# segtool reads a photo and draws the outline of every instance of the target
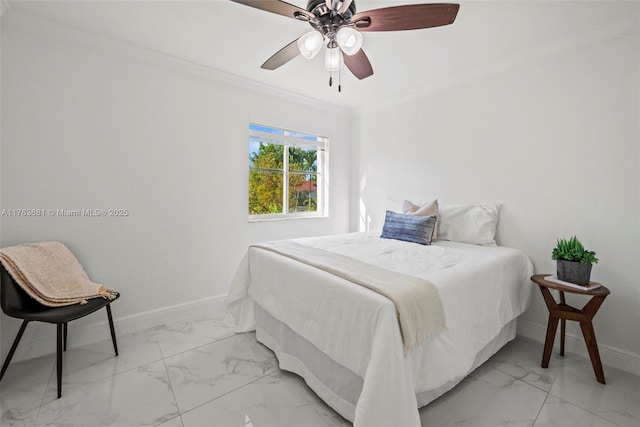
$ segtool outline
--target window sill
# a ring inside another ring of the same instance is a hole
[[[249,223],[264,222],[279,221],[288,220],[309,219],[328,218],[328,215],[321,213],[313,212],[315,213],[301,214],[276,214],[250,215],[248,221]]]

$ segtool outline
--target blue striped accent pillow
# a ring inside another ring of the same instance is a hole
[[[430,245],[434,228],[436,223],[436,216],[423,216],[407,215],[394,212],[387,210],[381,238],[393,239],[417,243],[424,245]]]

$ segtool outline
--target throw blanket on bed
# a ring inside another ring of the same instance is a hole
[[[111,299],[115,298],[114,291],[91,281],[71,251],[63,244],[59,242],[44,242],[40,243],[14,246],[0,249],[0,260],[12,277],[26,293],[42,304],[51,307],[63,306],[78,303],[84,304],[88,298],[101,297]]]
[[[251,246],[271,251],[323,270],[357,284],[368,288],[388,298],[395,304],[403,340],[405,353],[418,346],[434,333],[444,328],[446,323],[444,313],[437,289],[433,284],[426,280],[392,271],[351,258],[320,249],[289,241],[276,241]]]

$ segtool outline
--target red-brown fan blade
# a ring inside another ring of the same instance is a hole
[[[296,16],[305,16],[309,19],[315,18],[315,16],[306,10],[280,0],[231,0],[231,1],[252,7],[285,16],[300,19]]]
[[[269,70],[274,70],[278,68],[291,60],[300,54],[296,39],[281,49],[272,56],[263,64],[262,64],[261,68]]]
[[[346,66],[352,73],[356,77],[361,80],[370,76],[373,74],[372,66],[367,56],[361,48],[357,53],[351,56],[343,54],[343,59]]]
[[[394,31],[420,29],[448,25],[453,23],[457,15],[459,8],[459,4],[439,3],[432,4],[421,4],[396,6],[371,10],[355,14],[351,19],[351,21],[359,31]]]

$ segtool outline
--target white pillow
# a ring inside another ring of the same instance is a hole
[[[500,205],[496,203],[486,203],[474,205],[440,205],[439,210],[439,232],[438,236],[439,240],[446,240],[488,246],[497,246],[495,239],[496,229],[499,216]]]
[[[438,204],[438,200],[436,199],[431,202],[426,203],[421,206],[415,204],[405,199],[402,205],[402,213],[407,214],[419,216],[436,216],[436,224],[433,231],[432,237],[432,241],[438,240],[438,215],[439,211]]]

